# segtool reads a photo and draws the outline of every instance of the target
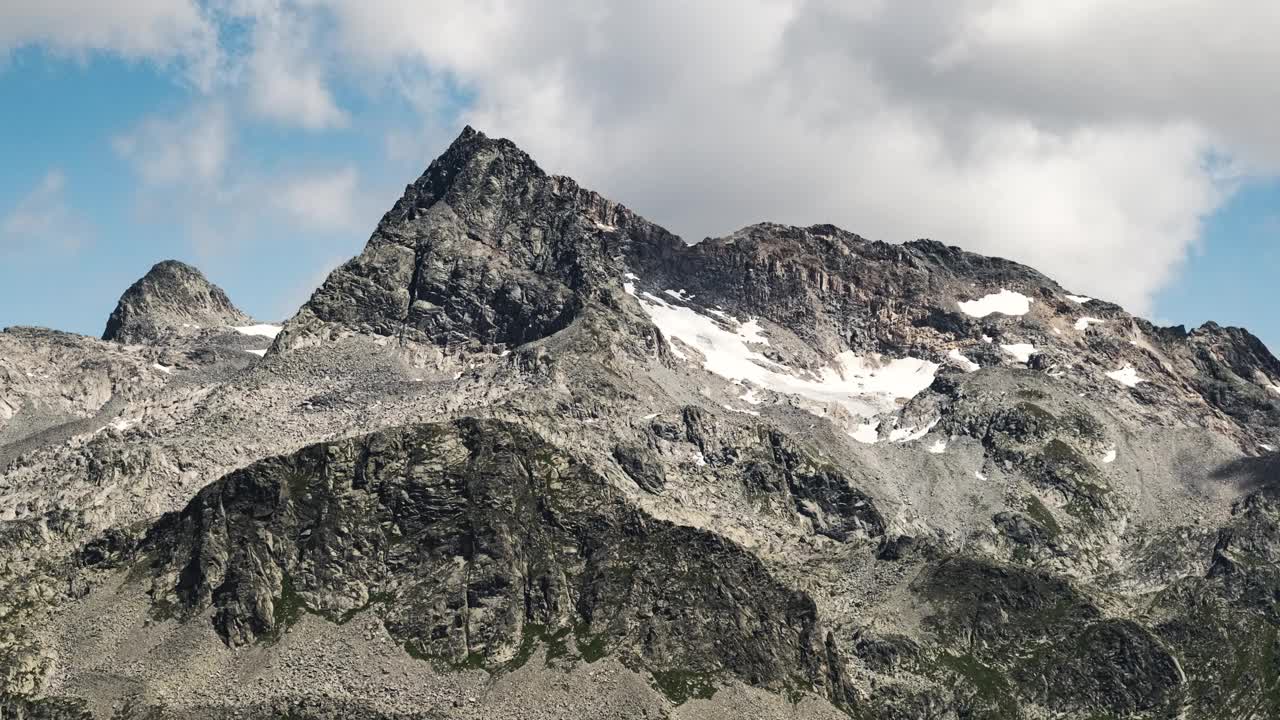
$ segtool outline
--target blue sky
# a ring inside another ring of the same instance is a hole
[[[1183,273],[1157,296],[1153,318],[1165,324],[1182,324],[1190,328],[1212,320],[1224,325],[1244,326],[1264,340],[1274,352],[1280,351],[1280,318],[1276,313],[1277,282],[1280,278],[1280,182],[1257,182],[1245,186],[1221,209],[1206,220],[1203,240],[1193,250]]]
[[[378,218],[466,122],[516,141],[543,164],[623,202],[687,238],[726,233],[751,222],[835,223],[867,236],[898,241],[924,236],[1032,264],[1079,292],[1110,298],[1161,323],[1194,326],[1209,319],[1247,327],[1280,348],[1280,322],[1270,310],[1274,277],[1280,266],[1280,131],[1268,119],[1280,111],[1280,93],[1265,71],[1280,61],[1268,38],[1280,23],[1272,14],[1222,13],[1213,3],[1192,1],[1158,11],[1166,36],[1150,38],[1142,4],[1089,4],[1073,10],[997,0],[924,10],[905,3],[862,8],[784,0],[711,0],[705,4],[600,2],[466,4],[401,0],[173,0],[103,5],[76,2],[0,9],[0,324],[30,324],[98,335],[119,294],[157,260],[176,257],[199,266],[245,310],[264,321],[287,318],[334,265],[359,252]]]
[[[12,215],[53,176],[60,186],[50,199],[53,232],[68,239],[65,245],[39,231],[29,241],[13,237],[0,250],[0,325],[38,325],[98,336],[120,293],[157,261],[172,257],[195,264],[226,290],[241,308],[261,319],[281,319],[291,314],[332,266],[358,253],[382,213],[429,162],[429,155],[390,157],[385,134],[392,128],[421,124],[399,99],[355,97],[348,103],[351,126],[320,135],[260,124],[237,128],[227,163],[240,176],[253,177],[270,193],[276,180],[354,169],[356,178],[350,216],[330,225],[300,223],[287,212],[265,212],[255,206],[250,223],[215,218],[212,238],[191,227],[183,214],[203,205],[174,197],[171,189],[150,186],[118,149],[118,141],[156,118],[181,116],[200,94],[155,64],[100,56],[87,61],[53,56],[28,48],[0,67],[0,105],[14,110],[0,114],[0,156],[6,159],[0,175],[0,218]],[[217,210],[234,214],[235,206]]]

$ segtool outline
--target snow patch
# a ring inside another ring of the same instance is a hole
[[[1274,452],[1276,448],[1272,445],[1264,443],[1260,443],[1259,447],[1268,452]]]
[[[656,418],[658,415],[658,413],[650,413],[652,414],[645,415],[642,419],[647,421]]]
[[[255,349],[247,350],[247,352],[263,358],[267,352],[267,349],[262,349],[258,350]]]
[[[738,398],[752,405],[760,405],[763,401],[755,395],[754,389],[749,388]]]
[[[1093,298],[1077,295],[1067,294],[1066,297],[1069,300],[1078,304],[1084,304],[1089,302],[1093,300]]]
[[[282,326],[269,324],[256,324],[254,325],[233,327],[234,330],[244,335],[265,337],[274,339],[282,330]]]
[[[1102,460],[1103,464],[1109,464],[1115,461],[1117,457],[1117,452],[1114,448],[1107,451]]]
[[[859,426],[854,430],[848,433],[850,437],[859,442],[865,444],[875,444],[879,439],[878,433],[879,421],[872,421]]]
[[[1091,317],[1081,317],[1076,321],[1074,326],[1077,331],[1086,331],[1091,324],[1100,324],[1105,323],[1105,320]]]
[[[98,429],[96,432],[101,432],[110,428],[120,432],[124,432],[138,424],[139,420],[132,420],[121,417],[115,417],[109,424]]]
[[[914,426],[903,428],[896,428],[890,432],[889,437],[890,442],[903,443],[912,441],[925,437],[937,424],[939,420],[935,419],[926,426],[917,430]]]
[[[975,471],[974,474],[975,478],[981,481],[985,481],[988,479],[987,476],[980,471]]]
[[[1280,395],[1280,386],[1274,385],[1270,385],[1266,388],[1273,393]]]
[[[157,362],[152,364],[152,368],[156,370],[165,374],[172,374],[174,368],[169,366],[165,366]]]
[[[1033,345],[1026,343],[1000,345],[1001,349],[1012,356],[1019,362],[1024,364],[1028,363],[1032,355],[1037,351]]]
[[[698,451],[695,451],[694,456],[694,461],[697,466],[702,467],[708,465],[702,452]]]
[[[1138,375],[1135,369],[1127,365],[1120,369],[1106,373],[1107,377],[1115,380],[1131,388],[1135,387],[1146,380]]]
[[[716,320],[689,307],[673,305],[650,293],[641,293],[638,297],[642,307],[654,323],[671,342],[672,353],[683,360],[689,357],[679,344],[697,351],[702,357],[702,368],[731,381],[749,382],[760,388],[784,394],[801,396],[825,406],[832,404],[842,405],[855,416],[867,417],[895,409],[897,399],[909,399],[930,386],[939,366],[929,361],[910,357],[885,361],[876,356],[865,358],[848,351],[840,353],[830,364],[817,372],[799,371],[771,360],[753,347],[769,345],[758,321]]]
[[[953,348],[948,353],[947,358],[966,372],[974,372],[980,369],[980,365],[974,362],[965,356],[957,349]]]
[[[939,439],[932,444],[927,448],[927,452],[934,454],[941,454],[945,452],[948,444],[947,439]]]
[[[977,300],[958,302],[961,312],[976,318],[983,318],[994,313],[1012,316],[1019,316],[1024,315],[1029,311],[1032,300],[1025,295],[1002,288],[999,293],[989,294]]]

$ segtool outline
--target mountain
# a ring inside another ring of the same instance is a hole
[[[125,291],[109,318],[102,340],[138,344],[159,341],[167,336],[193,334],[202,327],[241,326],[252,324],[252,320],[233,305],[223,290],[209,282],[198,269],[174,260],[167,260],[157,264]]]
[[[835,227],[761,224],[692,245],[567,178],[547,174],[517,146],[467,128],[383,216],[361,254],[334,271],[258,356],[233,345],[248,318],[209,315],[211,292],[138,291],[153,326],[219,328],[200,333],[156,332],[129,346],[25,328],[1,332],[0,520],[0,713],[17,717],[279,717],[1228,718],[1280,716],[1280,486],[1280,363],[1246,330],[1216,326],[1161,328],[1106,301],[1076,295],[1029,267],[924,240],[899,245],[870,241]],[[53,367],[61,384],[97,377],[81,395],[46,392],[29,374]]]

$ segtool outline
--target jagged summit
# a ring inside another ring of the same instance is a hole
[[[525,153],[508,140],[492,139],[468,127],[404,194],[380,222],[361,255],[334,271],[287,327],[276,347],[287,349],[323,338],[362,333],[442,347],[461,344],[516,345],[550,335],[563,327],[608,284],[617,287],[617,280],[629,260],[639,255],[673,253],[684,246],[681,239],[566,177],[548,175]]]
[[[154,265],[147,273],[124,292],[109,319],[102,339],[125,343],[149,343],[167,336],[192,334],[202,327],[250,324],[252,320],[233,305],[224,291],[209,281],[198,269],[176,260],[165,260]]]

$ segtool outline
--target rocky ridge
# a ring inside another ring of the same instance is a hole
[[[467,129],[384,216],[361,255],[334,271],[262,356],[162,333],[135,347],[21,331],[4,361],[33,367],[60,342],[146,380],[101,386],[64,412],[93,413],[116,401],[131,423],[45,436],[14,425],[0,449],[12,458],[0,476],[0,598],[0,657],[6,712],[19,716],[567,717],[594,711],[610,717],[1248,717],[1278,713],[1275,449],[1280,442],[1280,364],[1255,337],[1235,327],[1161,328],[1106,302],[1072,294],[1035,270],[928,241],[886,245],[828,226],[758,225],[691,245],[568,179],[546,174],[514,144]],[[10,381],[4,402],[29,404],[35,384]],[[159,351],[188,358],[158,371],[146,363]]]

